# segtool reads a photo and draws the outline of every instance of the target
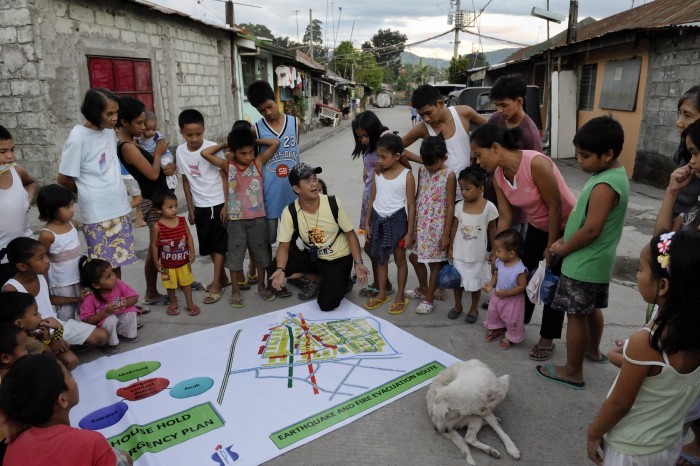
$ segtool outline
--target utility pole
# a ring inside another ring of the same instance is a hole
[[[225,4],[225,14],[226,24],[231,27],[234,27],[235,23],[234,22],[234,13],[233,2],[232,0],[228,0]]]
[[[569,17],[568,28],[567,32],[566,45],[576,41],[577,31],[578,0],[571,0],[570,3]]]
[[[309,9],[309,22],[310,20],[309,27],[309,54],[312,59],[313,59],[313,26],[312,9]]]
[[[299,37],[299,30],[298,13],[301,11],[297,9],[298,10],[294,10],[291,12],[295,13],[296,21],[297,42],[298,43],[300,42]]]
[[[460,30],[463,26],[463,14],[461,10],[461,0],[456,0],[455,26],[454,51],[453,58],[458,60],[459,56],[459,34]]]

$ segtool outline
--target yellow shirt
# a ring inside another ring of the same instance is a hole
[[[307,250],[312,244],[318,248],[317,254],[319,259],[329,261],[344,257],[350,254],[349,244],[345,233],[353,230],[354,228],[347,215],[340,199],[336,198],[338,206],[338,223],[334,219],[327,196],[320,194],[320,206],[317,213],[311,214],[302,211],[297,200],[295,202],[300,237],[305,244]],[[294,232],[293,221],[288,209],[284,207],[280,220],[277,240],[281,243],[291,241]]]

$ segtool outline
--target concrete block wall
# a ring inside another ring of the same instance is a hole
[[[692,31],[687,34],[678,36],[657,38],[650,42],[650,61],[645,100],[645,107],[639,134],[637,157],[633,178],[654,185],[665,188],[673,165],[671,158],[679,143],[680,139],[676,128],[678,99],[689,88],[700,83],[700,31]]]
[[[177,116],[183,108],[196,108],[204,114],[209,138],[215,139],[224,134],[235,119],[231,80],[230,34],[226,31],[173,15],[168,15],[137,5],[120,1],[118,8],[111,3],[94,0],[0,0],[0,58],[0,124],[8,127],[13,134],[20,153],[19,160],[42,185],[55,180],[62,147],[72,127],[84,120],[79,110],[84,93],[90,87],[86,55],[150,59],[155,107],[159,120],[159,128],[173,146],[180,143]]]

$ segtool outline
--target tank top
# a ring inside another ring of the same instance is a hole
[[[39,293],[34,297],[38,307],[38,311],[42,314],[42,318],[52,317],[58,319],[57,315],[50,301],[50,296],[48,284],[43,275],[37,275],[40,285]],[[2,290],[4,293],[6,285],[12,285],[17,291],[21,292],[28,293],[27,289],[19,282],[13,278],[10,278],[3,286]]]
[[[464,128],[460,117],[455,107],[448,107],[453,119],[455,126],[455,134],[450,138],[445,140],[448,157],[444,164],[453,171],[457,177],[462,170],[470,165],[470,157],[471,153],[470,146],[470,139],[469,135]],[[430,124],[423,122],[431,136],[438,136]],[[459,185],[457,183],[456,192],[456,202],[463,199]]]
[[[375,175],[375,185],[376,193],[373,208],[381,217],[388,217],[401,209],[404,209],[406,201],[406,177],[409,171],[407,168],[404,168],[396,178],[388,180],[380,173]]]
[[[172,228],[167,226],[160,220],[156,221],[159,228],[158,246],[159,256],[161,264],[164,268],[173,269],[181,267],[189,263],[190,252],[188,246],[186,230],[187,228],[184,217],[178,217],[178,223],[176,227]]]
[[[690,373],[680,374],[670,364],[666,353],[662,352],[663,362],[655,361],[636,361],[626,356],[627,340],[623,349],[624,358],[633,364],[647,366],[661,366],[661,372],[654,376],[645,378],[634,403],[629,412],[606,434],[605,439],[619,452],[629,455],[646,455],[660,451],[672,444],[681,435],[684,418],[691,405],[700,395],[700,366]],[[609,396],[618,381],[617,377],[607,396]],[[647,332],[654,333],[647,327],[643,327]]]
[[[250,164],[245,168],[241,169],[235,164],[230,161],[228,163],[228,193],[229,197],[228,208],[228,214],[229,220],[244,220],[265,217],[266,211],[263,195],[263,181],[262,176],[254,162]]]
[[[528,219],[528,223],[545,232],[549,231],[549,211],[532,176],[531,169],[532,160],[536,157],[541,157],[551,164],[554,176],[558,186],[561,199],[561,229],[563,229],[576,202],[575,198],[566,184],[558,168],[549,157],[535,151],[527,150],[522,150],[522,158],[512,183],[505,178],[502,167],[496,167],[493,178],[500,188],[511,205],[522,208]]]
[[[50,233],[54,236],[54,240],[50,247],[48,254],[51,265],[48,273],[49,283],[51,287],[63,287],[80,283],[80,276],[78,263],[81,255],[81,247],[78,232],[71,223],[71,229],[67,232],[59,234],[45,228],[41,231],[46,231]]]
[[[12,185],[6,189],[0,189],[0,215],[3,225],[0,229],[0,249],[6,247],[9,242],[17,237],[32,237],[32,232],[29,226],[29,201],[27,192],[24,188],[21,178],[13,166],[9,170],[12,176]]]
[[[297,198],[287,178],[290,170],[300,162],[299,149],[297,137],[297,121],[295,116],[285,115],[285,122],[282,131],[278,134],[263,118],[255,124],[259,139],[276,138],[280,140],[279,150],[262,166],[262,179],[265,187],[264,198],[266,217],[270,219],[278,219],[281,215],[283,209]],[[259,153],[265,152],[265,146],[259,148]]]
[[[123,145],[127,142],[119,142],[117,150],[117,154],[120,161],[126,169],[133,177],[137,182],[141,190],[142,198],[150,200],[156,191],[164,191],[169,190],[167,185],[166,178],[162,171],[160,171],[158,179],[155,181],[150,180],[133,165],[126,161],[123,156],[122,149]],[[140,152],[145,159],[152,165],[154,158],[151,154],[138,144],[134,143],[134,145]]]

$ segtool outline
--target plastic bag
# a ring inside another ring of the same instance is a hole
[[[456,268],[450,263],[443,265],[439,272],[437,280],[439,286],[446,289],[456,289],[461,287],[461,276]]]
[[[545,273],[541,286],[540,291],[540,296],[542,304],[547,305],[551,305],[559,280],[559,276],[552,273],[550,268],[547,266]]]
[[[546,271],[547,266],[545,260],[540,260],[538,267],[533,273],[529,280],[526,290],[529,300],[533,303],[537,305],[542,303],[541,294],[541,284],[544,279]]]

